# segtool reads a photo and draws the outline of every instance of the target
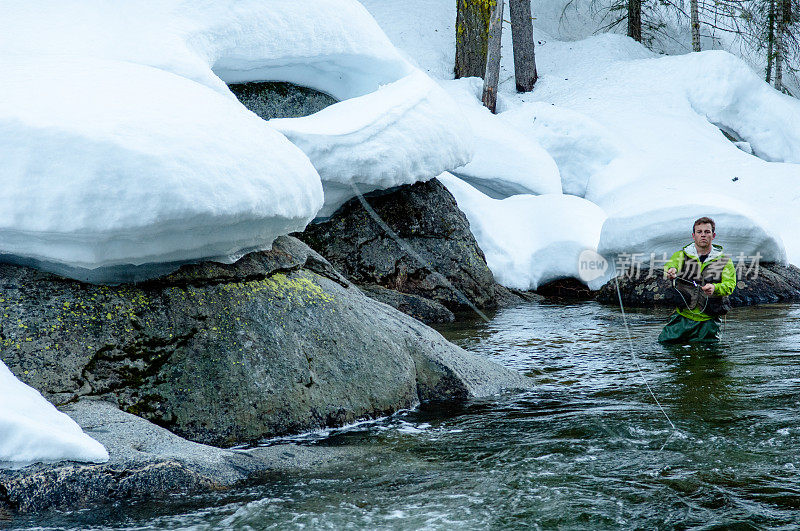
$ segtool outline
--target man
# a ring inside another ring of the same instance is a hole
[[[723,247],[712,243],[715,237],[715,223],[711,218],[702,217],[694,222],[692,237],[694,241],[675,253],[664,266],[666,277],[675,281],[680,294],[679,298],[681,303],[659,336],[658,342],[715,341],[719,339],[720,321],[719,316],[725,314],[729,308],[727,298],[736,288],[736,270],[730,258],[723,254]]]

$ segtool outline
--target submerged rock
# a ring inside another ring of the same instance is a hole
[[[348,201],[326,221],[310,225],[297,236],[326,258],[351,281],[360,285],[376,285],[403,293],[417,295],[434,301],[453,311],[469,310],[470,303],[480,308],[493,308],[509,300],[519,300],[510,291],[496,283],[483,254],[469,228],[469,222],[457,206],[452,195],[437,179],[364,195],[366,200],[385,226],[375,220],[356,197]],[[399,237],[400,243],[386,230],[386,226]]]
[[[739,271],[737,288],[729,298],[732,306],[742,306],[771,303],[800,301],[800,269],[792,265],[784,265],[773,263],[760,264],[757,271]],[[649,269],[641,269],[638,278],[628,278],[623,276],[618,279],[620,291],[624,305],[632,307],[674,307],[678,304],[677,296],[671,282],[663,278],[663,271],[657,271],[651,275]],[[604,303],[619,304],[615,281],[613,280],[602,286],[597,295],[597,300]]]
[[[315,252],[294,238],[280,237],[269,252],[250,253],[231,266],[211,262],[187,266],[166,277],[137,285],[104,286],[86,285],[15,265],[0,264],[0,313],[3,317],[0,333],[0,358],[16,376],[59,405],[87,396],[102,397],[189,440],[223,446],[320,427],[340,425],[364,417],[382,415],[415,405],[421,400],[458,399],[495,393],[504,388],[527,388],[525,377],[452,345],[427,326],[363,295]]]

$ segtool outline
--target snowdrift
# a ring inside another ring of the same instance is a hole
[[[493,198],[500,199],[519,194],[544,194],[561,193],[564,174],[559,175],[559,168],[551,155],[536,141],[529,140],[524,134],[509,127],[481,104],[482,82],[479,78],[466,78],[441,83],[459,107],[458,112],[465,117],[471,126],[474,134],[474,154],[470,163],[456,170],[458,177]]]
[[[0,102],[0,156],[6,162],[0,170],[0,249],[12,261],[37,264],[46,269],[85,280],[98,281],[132,280],[160,272],[156,265],[210,257],[226,257],[243,249],[268,246],[276,236],[304,227],[322,204],[322,191],[318,175],[304,153],[254,115],[242,111],[238,103],[196,83],[152,67],[99,59],[30,57],[22,64],[0,60],[4,74],[0,82],[4,96]],[[48,83],[40,78],[43,72],[52,78]]]
[[[194,2],[174,0],[142,0],[120,3],[112,0],[7,2],[1,10],[8,29],[0,38],[4,76],[0,83],[6,101],[0,102],[0,151],[7,162],[0,171],[0,257],[91,282],[134,281],[160,275],[186,262],[209,258],[227,262],[250,250],[268,248],[277,235],[300,230],[325,206],[329,212],[354,193],[352,183],[379,189],[426,179],[470,161],[471,145],[469,129],[443,91],[400,56],[367,11],[356,0]],[[285,81],[308,86],[343,100],[319,116],[266,124],[243,107],[225,84],[245,81]],[[321,176],[330,192],[331,201],[324,200]]]
[[[597,250],[601,230],[606,214],[596,205],[579,197],[561,194],[531,195],[519,195],[500,200],[489,198],[465,182],[445,172],[438,177],[454,196],[459,207],[467,215],[471,230],[484,253],[488,264],[498,282],[508,287],[532,291],[550,281],[565,277],[578,277],[579,257],[584,250]]]
[[[579,149],[577,158],[596,159],[597,165],[589,167],[584,197],[602,207],[610,217],[603,230],[601,252],[641,252],[664,245],[676,249],[690,236],[692,219],[713,214],[719,217],[718,236],[732,254],[760,252],[768,261],[800,263],[800,237],[787,221],[798,206],[798,197],[785,191],[795,189],[800,178],[800,102],[773,91],[740,60],[725,52],[705,52],[680,56],[628,60],[596,61],[595,70],[567,70],[546,79],[534,94],[555,106],[519,104],[519,112],[507,110],[511,122],[535,139],[540,133],[538,112],[545,110],[544,120],[557,109],[566,109],[598,124],[609,133],[594,135],[615,148],[603,150],[603,157],[591,157],[592,149]],[[649,227],[649,236],[638,241],[644,249],[625,249],[626,233],[636,225]],[[595,55],[593,41],[627,40],[616,36],[606,35],[575,44],[571,53]],[[720,125],[750,145],[755,156],[744,151],[723,135]],[[544,146],[553,145],[549,137],[544,135]],[[593,146],[601,140],[582,144]],[[752,231],[752,238],[742,235]]]
[[[428,180],[445,169],[458,167],[469,161],[472,150],[472,137],[469,125],[461,120],[458,108],[437,84],[421,72],[417,71],[370,94],[333,105],[308,117],[270,120],[268,124],[281,132],[306,153],[318,171],[325,191],[325,203],[317,217],[328,217],[346,201],[360,193]]]
[[[18,381],[5,365],[0,361],[0,468],[19,468],[37,462],[54,462],[66,460],[101,463],[108,461],[109,455],[102,445],[84,433],[78,425],[70,417],[60,412],[34,389]]]

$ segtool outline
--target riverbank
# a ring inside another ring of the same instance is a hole
[[[294,238],[281,236],[270,251],[248,254],[233,264],[204,263],[186,266],[169,275],[146,283],[99,286],[68,280],[21,266],[0,264],[0,297],[3,319],[1,359],[17,377],[70,414],[91,435],[107,445],[112,458],[105,465],[61,463],[31,466],[17,471],[0,471],[0,503],[13,512],[35,512],[50,508],[74,510],[105,502],[226,488],[274,470],[330,460],[327,452],[308,452],[298,461],[273,451],[233,452],[222,448],[255,443],[267,438],[352,423],[357,420],[384,416],[426,401],[458,401],[532,387],[524,376],[451,344],[422,323],[364,295],[322,257]]]
[[[178,529],[264,527],[368,528],[399,527],[436,529],[540,526],[544,528],[604,528],[706,526],[794,527],[799,524],[794,500],[800,443],[795,388],[800,361],[794,339],[800,335],[800,306],[774,305],[735,309],[729,316],[721,351],[662,348],[655,340],[668,311],[636,309],[628,314],[639,364],[646,379],[678,430],[672,430],[647,390],[629,352],[619,311],[595,302],[556,304],[544,301],[498,310],[489,321],[462,321],[439,328],[450,341],[533,377],[537,392],[441,405],[431,404],[376,421],[291,440],[310,450],[361,452],[319,468],[280,471],[259,482],[224,491],[101,507],[92,511],[54,512],[11,520],[11,527]]]

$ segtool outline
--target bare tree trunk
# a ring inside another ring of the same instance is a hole
[[[766,82],[771,84],[772,76],[772,70],[774,57],[773,54],[773,48],[775,37],[775,0],[770,0],[769,6],[768,23],[768,33],[767,38],[768,42],[767,53]]]
[[[698,4],[698,0],[690,0],[691,23],[692,45],[693,52],[697,52],[701,51],[700,36],[699,8]]]
[[[538,77],[536,69],[531,6],[531,0],[509,0],[515,70],[516,87],[518,92],[528,92],[532,90]]]
[[[485,70],[488,45],[488,34],[493,0],[457,0],[456,39],[456,52],[454,73],[456,78],[465,77],[483,77]]]
[[[497,92],[499,81],[499,77],[501,53],[501,46],[504,0],[497,0],[496,5],[492,13],[489,29],[489,43],[485,69],[483,92],[482,99],[483,103],[492,113],[496,113]]]
[[[628,0],[628,36],[632,38],[638,42],[642,41],[641,3],[641,0]]]
[[[785,0],[778,0],[778,7],[776,31],[775,42],[775,77],[774,86],[777,91],[783,91],[783,84],[782,80],[784,56],[785,37],[787,20],[785,16]]]

